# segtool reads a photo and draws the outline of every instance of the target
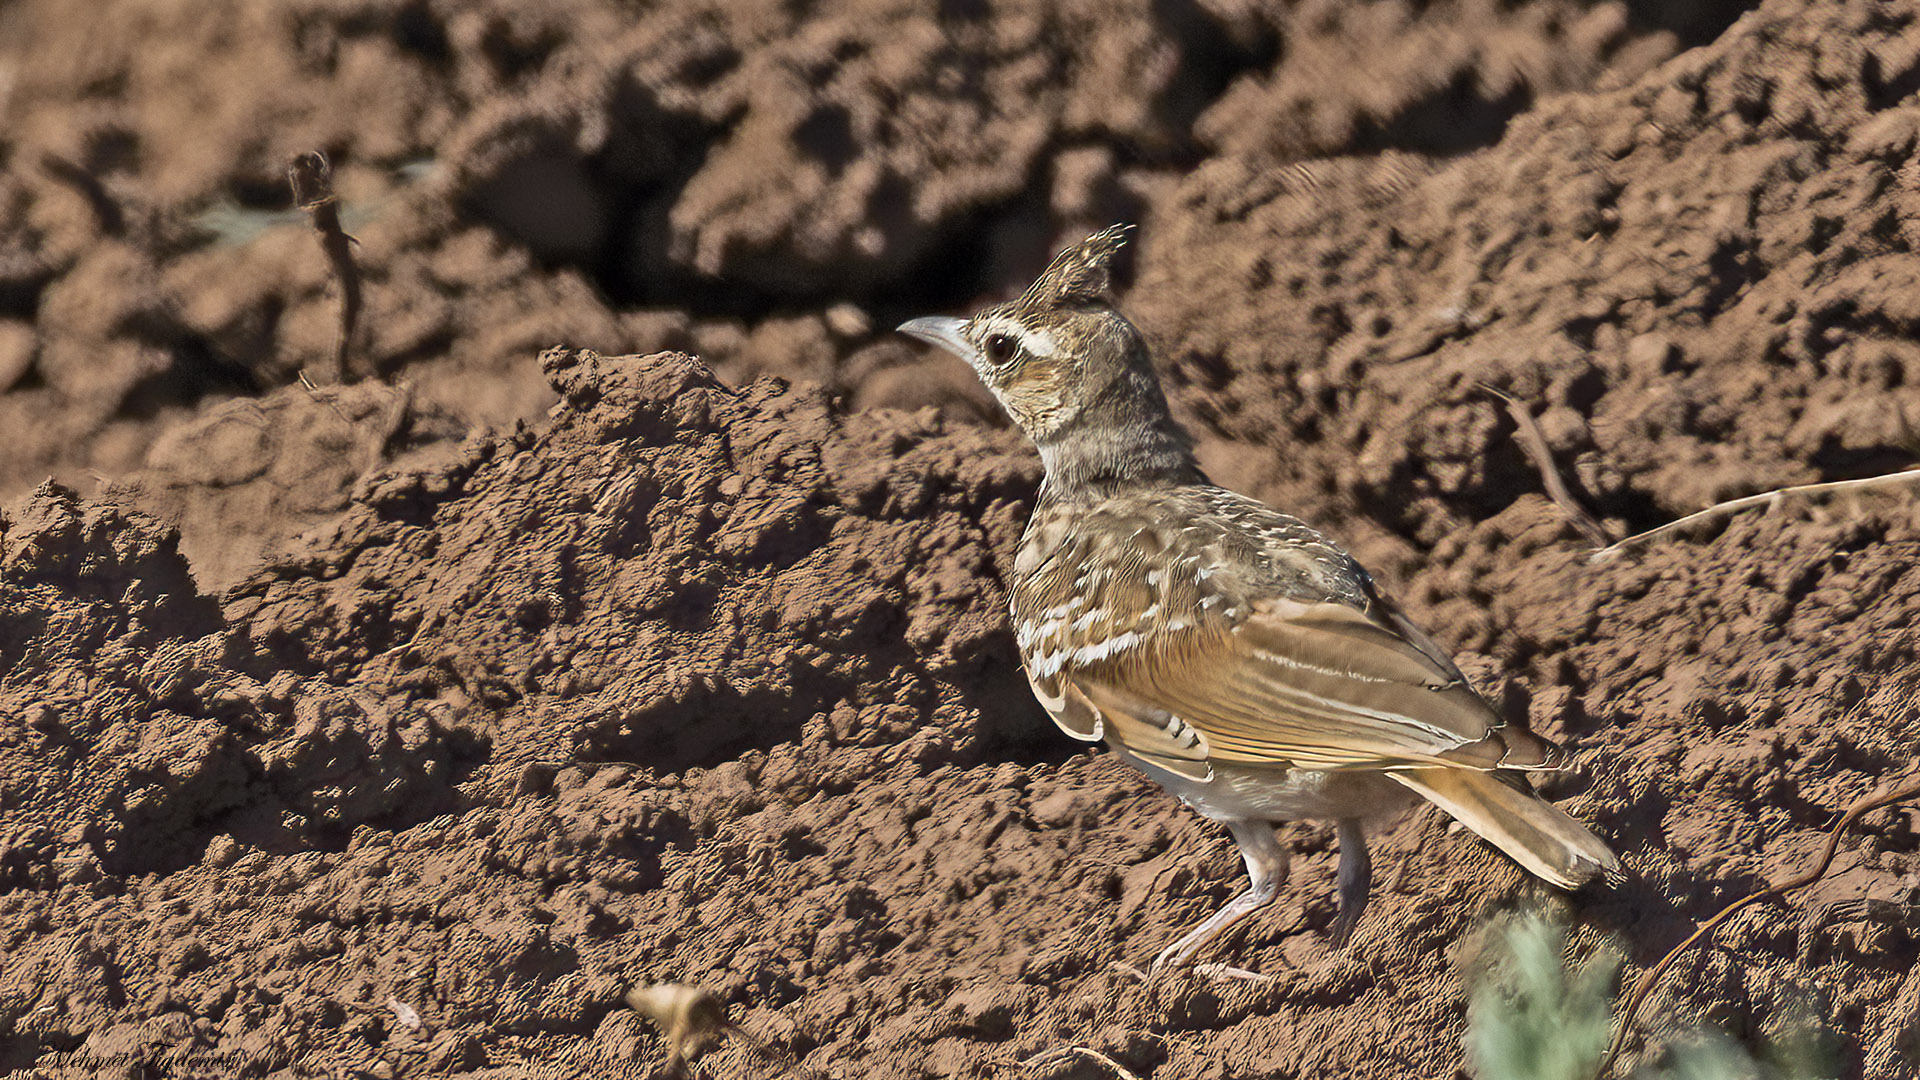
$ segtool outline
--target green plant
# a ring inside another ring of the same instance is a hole
[[[1481,1080],[1592,1080],[1610,1037],[1612,988],[1622,961],[1611,948],[1603,948],[1577,966],[1564,961],[1566,929],[1536,913],[1510,917],[1490,928],[1487,948],[1472,977],[1465,1049],[1470,1071]]]
[[[1542,915],[1530,913],[1508,917],[1488,928],[1486,946],[1470,973],[1469,1015],[1465,1043],[1468,1071],[1478,1080],[1594,1080],[1611,1035],[1613,986],[1622,963],[1619,952],[1604,944],[1582,961],[1568,957],[1566,928]],[[1721,1032],[1696,1031],[1647,1055],[1633,1075],[1638,1080],[1811,1080],[1832,1074],[1810,1025],[1801,1025],[1756,1057]]]

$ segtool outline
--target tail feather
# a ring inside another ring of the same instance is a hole
[[[1558,887],[1572,889],[1600,875],[1615,877],[1621,872],[1618,857],[1583,824],[1530,791],[1511,786],[1494,773],[1457,767],[1436,767],[1396,771],[1387,774],[1436,804],[1474,832],[1501,849],[1533,874]]]

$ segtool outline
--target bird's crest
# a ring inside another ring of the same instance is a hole
[[[1019,301],[1020,306],[1028,308],[1044,308],[1076,303],[1100,302],[1108,299],[1111,262],[1126,242],[1133,225],[1116,224],[1091,235],[1057,255]]]

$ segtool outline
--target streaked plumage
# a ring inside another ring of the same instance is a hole
[[[1426,796],[1547,881],[1569,888],[1619,867],[1614,855],[1582,825],[1534,795],[1517,773],[1564,767],[1560,748],[1502,719],[1475,693],[1445,653],[1378,592],[1364,568],[1308,524],[1208,482],[1169,412],[1142,339],[1106,298],[1108,265],[1126,233],[1115,227],[1061,254],[1025,295],[968,319],[919,319],[900,328],[963,355],[1038,446],[1048,473],[1016,562],[1010,606],[1018,645],[1034,694],[1063,730],[1082,741],[1102,741],[1201,813],[1230,827],[1253,880],[1250,890],[1162,953],[1156,963],[1182,962],[1229,924],[1272,899],[1285,875],[1285,855],[1270,822],[1329,817],[1339,823],[1341,911],[1334,936],[1344,940],[1364,908],[1370,869],[1359,822]]]

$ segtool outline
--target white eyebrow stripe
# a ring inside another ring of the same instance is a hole
[[[1049,331],[1024,327],[1021,323],[1012,317],[1002,315],[990,319],[981,325],[985,335],[1002,334],[1015,338],[1029,355],[1038,358],[1050,358],[1059,350],[1058,341]]]
[[[1019,337],[1026,351],[1032,356],[1042,358],[1050,358],[1058,351],[1058,343],[1051,333],[1044,330],[1028,329],[1020,332]]]

